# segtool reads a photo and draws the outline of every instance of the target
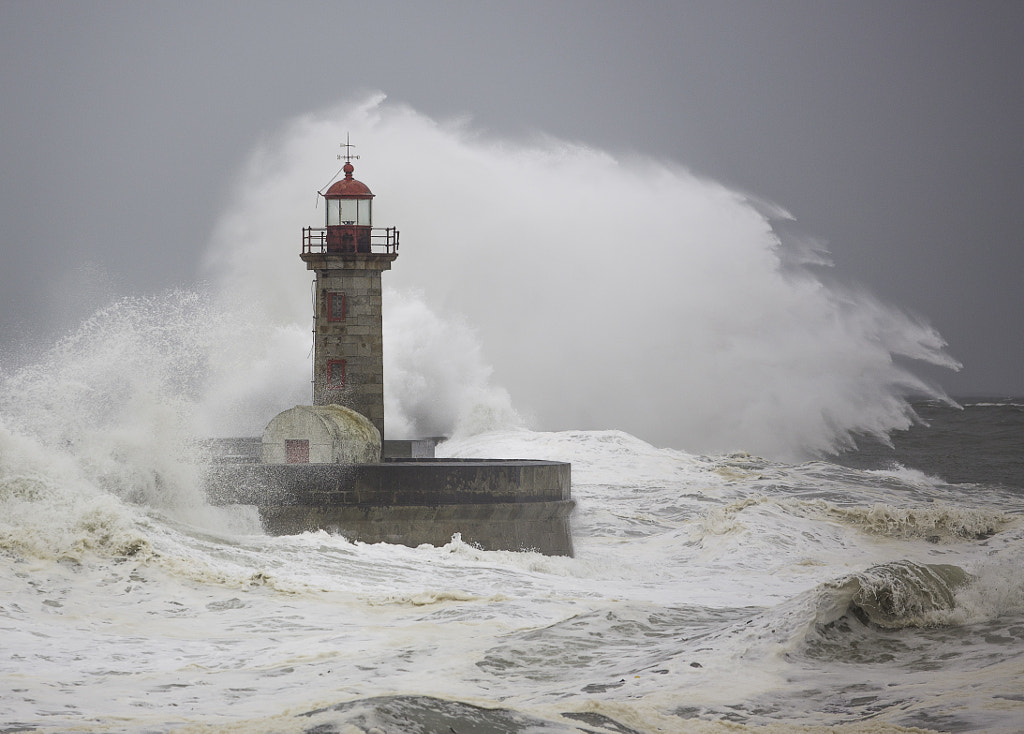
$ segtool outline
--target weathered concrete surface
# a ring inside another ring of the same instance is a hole
[[[454,534],[459,533],[463,541],[487,550],[534,551],[549,555],[573,556],[569,518],[574,506],[572,501],[555,502],[452,504],[429,506],[383,506],[369,505],[313,507],[297,505],[263,506],[259,508],[264,526],[277,534],[294,534],[310,530],[323,529],[343,536],[350,540],[370,543],[385,542],[415,547],[422,544],[441,546],[451,541]]]
[[[435,458],[435,447],[442,438],[436,439],[422,439],[384,440],[382,444],[382,456],[386,458],[400,458],[431,459]]]
[[[329,253],[325,254],[303,253],[301,257],[316,275],[315,331],[314,338],[314,405],[336,404],[344,405],[367,417],[377,428],[380,434],[384,435],[382,305],[381,272],[389,269],[397,254]]]
[[[267,533],[288,534],[323,528],[363,542],[391,542],[414,546],[424,543],[443,546],[457,532],[467,541],[489,550],[534,550],[553,555],[573,555],[568,515],[572,512],[570,464],[560,462],[517,460],[410,460],[358,465],[321,464],[211,465],[206,478],[207,494],[212,503],[257,505]]]

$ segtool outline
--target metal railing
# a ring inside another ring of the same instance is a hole
[[[386,254],[386,255],[397,254],[399,241],[399,232],[396,227],[384,228],[352,228],[353,238],[345,245],[332,243],[328,245],[327,228],[303,228],[302,254],[353,253]]]

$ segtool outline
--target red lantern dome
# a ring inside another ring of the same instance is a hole
[[[343,168],[345,174],[345,178],[332,184],[325,194],[325,198],[371,198],[374,196],[368,187],[363,183],[353,178],[354,167],[350,162],[346,162]]]
[[[365,184],[353,178],[354,165],[347,161],[343,168],[345,177],[331,185],[324,195],[326,203],[326,233],[328,252],[371,252],[372,203],[373,194]]]

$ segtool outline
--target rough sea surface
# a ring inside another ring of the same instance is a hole
[[[261,533],[251,508],[209,508],[188,483],[198,468],[174,457],[132,456],[129,426],[116,456],[88,444],[56,445],[7,416],[0,430],[0,731],[62,732],[568,732],[901,731],[1019,732],[1024,726],[1024,411],[1021,402],[988,400],[916,407],[929,424],[895,436],[895,449],[873,445],[835,459],[786,465],[742,453],[707,456],[654,447],[624,432],[504,430],[450,441],[439,446],[440,456],[558,459],[573,462],[575,559],[478,550],[455,537],[443,548],[356,544],[325,532],[273,538]],[[174,500],[153,501],[174,486]]]

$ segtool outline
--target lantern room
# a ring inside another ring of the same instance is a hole
[[[370,246],[372,222],[372,202],[374,195],[366,185],[353,178],[354,167],[350,162],[346,162],[343,168],[345,177],[335,183],[323,194],[326,205],[326,243],[328,252],[370,252]]]

